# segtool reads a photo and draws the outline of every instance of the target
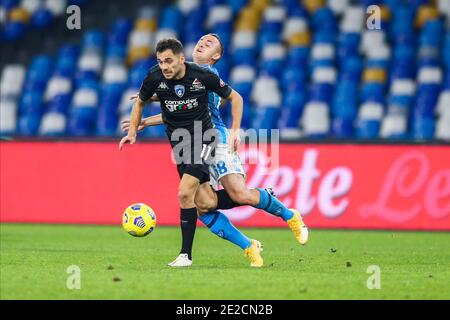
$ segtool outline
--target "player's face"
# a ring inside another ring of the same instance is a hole
[[[216,37],[209,35],[205,35],[198,41],[194,49],[193,56],[194,62],[199,63],[209,63],[214,62],[220,59],[221,46],[220,43]]]
[[[172,79],[176,79],[180,73],[184,65],[185,59],[183,54],[174,54],[172,50],[169,49],[157,54],[157,61],[160,68],[165,78],[169,80]]]

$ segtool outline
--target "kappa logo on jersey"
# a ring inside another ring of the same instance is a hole
[[[224,87],[225,85],[224,81],[221,79],[220,80],[220,87]]]
[[[170,112],[179,111],[189,110],[198,107],[199,104],[196,97],[195,99],[190,99],[178,101],[165,100],[164,103],[166,107]]]
[[[185,87],[182,85],[176,85],[174,88],[175,92],[180,98],[183,97],[183,96],[185,92]]]
[[[158,87],[158,89],[163,90],[168,90],[169,88],[165,82],[161,82]]]
[[[205,90],[205,87],[196,77],[192,84],[190,88],[190,91],[196,91]]]

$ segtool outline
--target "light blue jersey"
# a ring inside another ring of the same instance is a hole
[[[219,131],[220,135],[220,143],[227,144],[228,131],[226,126],[220,116],[220,98],[217,94],[213,92],[208,92],[208,103],[212,121],[215,128]],[[201,65],[206,68],[215,74],[220,77],[217,69],[209,65]]]

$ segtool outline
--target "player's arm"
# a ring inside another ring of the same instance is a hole
[[[142,119],[139,125],[137,130],[140,131],[147,127],[152,126],[160,125],[164,123],[162,119],[162,115],[161,113],[156,115],[148,117]],[[124,132],[128,131],[130,127],[130,119],[126,119],[121,122],[121,127]]]
[[[243,112],[243,98],[239,93],[232,89],[231,93],[228,98],[231,104],[232,125],[231,130],[229,141],[231,149],[235,152],[237,151],[240,143],[240,134],[241,124]]]
[[[232,126],[230,135],[229,140],[229,146],[231,151],[236,152],[240,143],[240,132],[243,110],[243,99],[239,93],[238,93],[221,80],[217,75],[211,72],[205,72],[204,77],[205,85],[207,89],[215,92],[222,98],[229,100],[231,102],[232,114]]]
[[[158,102],[160,101],[157,95],[153,95],[149,100],[145,101],[146,103],[148,102],[152,103],[153,102]],[[130,100],[134,100],[139,96],[139,92],[135,93],[135,94],[130,96],[129,99]]]
[[[142,118],[143,109],[145,105],[145,101],[147,101],[154,95],[157,83],[157,81],[154,76],[155,75],[149,72],[143,82],[138,95],[132,108],[130,120],[129,128],[127,136],[122,138],[119,144],[119,150],[122,150],[124,144],[128,143],[133,144],[136,142],[138,128]]]
[[[146,102],[142,101],[138,96],[132,108],[130,121],[129,128],[127,136],[123,137],[120,142],[119,145],[119,150],[122,150],[124,144],[128,143],[133,144],[136,142],[136,138],[139,124],[141,122],[143,109],[145,105],[145,103]]]

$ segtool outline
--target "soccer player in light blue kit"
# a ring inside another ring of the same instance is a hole
[[[220,98],[217,94],[209,92],[209,106],[214,126],[218,132],[219,142],[215,150],[215,155],[210,166],[211,183],[202,183],[195,194],[195,204],[200,214],[200,220],[215,234],[235,244],[244,250],[246,255],[250,259],[252,267],[260,267],[264,264],[260,254],[262,247],[261,242],[248,238],[232,225],[226,216],[216,209],[230,209],[237,206],[248,205],[264,210],[283,219],[288,225],[296,238],[303,245],[308,241],[308,230],[297,210],[286,208],[273,194],[270,189],[248,189],[245,183],[245,174],[237,150],[239,141],[233,145],[229,145],[230,141],[236,141],[236,139],[228,139],[230,133],[219,115],[219,110],[221,103]],[[222,57],[224,49],[219,37],[215,34],[207,34],[200,39],[194,48],[193,57],[195,63],[203,66],[218,76],[218,71],[213,66]],[[191,252],[197,217],[181,217],[181,220],[186,222],[181,224],[183,239],[182,249],[179,255],[169,266],[178,267],[192,266]],[[160,114],[142,119],[139,130],[149,126],[164,124]],[[130,120],[124,120],[121,127],[124,131],[128,130]],[[215,191],[211,186],[223,185],[224,190]],[[232,114],[233,120],[238,118],[239,126],[242,114]],[[238,135],[240,134],[231,130],[231,134]]]

